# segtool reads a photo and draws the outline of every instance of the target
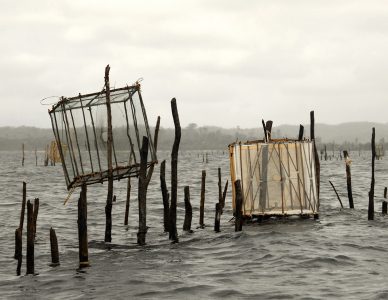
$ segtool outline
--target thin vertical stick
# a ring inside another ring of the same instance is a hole
[[[221,205],[220,203],[216,203],[215,208],[215,216],[214,231],[216,232],[220,232],[220,226],[221,210]]]
[[[185,231],[191,231],[192,213],[192,207],[190,201],[190,193],[189,186],[185,186],[184,189],[184,193],[185,211],[185,215],[183,229]]]
[[[331,185],[336,195],[338,200],[339,200],[341,207],[342,208],[344,208],[341,200],[339,196],[335,187],[331,181],[328,182],[331,184]]]
[[[125,214],[124,225],[128,225],[129,209],[130,205],[130,201],[131,183],[131,177],[128,177],[127,184],[127,190],[126,201]]]
[[[33,219],[34,233],[34,240],[36,237],[36,233],[37,221],[39,209],[39,198],[35,198],[34,201]]]
[[[19,227],[22,231],[23,230],[24,218],[25,214],[26,198],[26,182],[23,182],[22,199],[22,206],[21,210],[20,221]]]
[[[82,112],[84,124],[85,134],[86,136],[87,148],[89,156],[90,163],[91,165],[91,169],[92,173],[94,173],[93,164],[91,154],[91,149],[89,140],[89,136],[87,128],[86,120],[82,98],[81,94],[79,94],[79,96]]]
[[[228,186],[228,179],[225,184],[224,190],[222,196],[221,209],[221,213],[225,206],[225,202]]]
[[[388,204],[386,200],[383,200],[382,205],[382,214],[384,215],[388,214],[387,213]],[[387,199],[387,187],[385,187],[384,190],[384,199]]]
[[[318,153],[316,146],[315,135],[315,122],[314,111],[311,111],[310,114],[310,137],[314,144],[313,145],[315,167],[316,179],[317,190],[318,202],[318,210],[320,205],[319,199],[320,191],[320,165]]]
[[[34,220],[33,222],[34,217],[34,215],[33,217],[34,211],[33,205],[28,199],[27,206],[27,255],[26,253],[27,261],[27,270],[26,274],[34,274]]]
[[[163,160],[161,164],[160,173],[160,182],[161,186],[163,203],[164,211],[164,216],[163,220],[164,228],[164,232],[169,232],[169,194],[167,188],[165,177],[165,168],[166,160]]]
[[[221,178],[221,168],[218,168],[218,201],[221,205],[222,201],[222,193]]]
[[[374,220],[374,195],[375,175],[375,162],[376,156],[375,137],[375,129],[373,126],[372,131],[371,147],[372,149],[372,176],[370,189],[369,194],[368,216],[368,220]]]
[[[17,259],[17,268],[16,272],[17,276],[20,276],[21,274],[22,256],[22,229],[18,228],[17,228],[15,232],[15,259]]]
[[[343,153],[345,161],[346,167],[347,186],[347,190],[349,202],[349,208],[353,209],[354,207],[352,192],[351,175],[351,171],[350,167],[351,161],[349,158],[348,153],[345,149],[343,152]]]
[[[139,220],[139,226],[137,236],[137,243],[142,246],[146,244],[146,234],[147,230],[146,221],[146,207],[147,185],[147,169],[148,147],[149,147],[148,138],[145,136],[143,136],[142,145],[140,153],[140,167],[139,171],[138,192],[138,198]]]
[[[234,183],[235,187],[236,201],[235,222],[235,231],[241,231],[242,229],[242,196],[241,185],[240,180],[236,180]]]
[[[24,166],[25,154],[24,149],[25,151],[24,143],[22,143],[22,166]]]
[[[78,226],[79,248],[79,267],[81,268],[89,266],[88,253],[88,247],[87,224],[87,188],[85,184],[81,186],[81,190],[80,197],[78,201],[78,222],[77,220]]]
[[[37,149],[35,146],[35,153],[36,167],[38,164],[38,160],[37,153]]]
[[[174,123],[175,131],[175,137],[172,150],[171,157],[171,194],[170,217],[170,225],[169,229],[170,231],[169,238],[174,242],[178,242],[178,237],[176,225],[176,214],[177,196],[178,174],[178,169],[177,171],[178,163],[178,157],[179,147],[181,136],[181,129],[177,107],[175,97],[171,101],[171,106]]]
[[[204,228],[205,227],[204,222],[204,211],[205,197],[205,193],[206,175],[206,171],[204,170],[202,170],[201,191],[200,206],[200,217],[199,222],[200,228]]]
[[[108,64],[105,69],[105,89],[106,97],[107,119],[107,135],[108,133],[107,142],[107,152],[108,174],[108,188],[107,199],[105,209],[106,220],[105,235],[105,242],[111,242],[112,216],[113,187],[113,181],[112,158],[112,144],[113,140],[112,131],[112,120],[110,98],[110,91],[109,74],[110,68]]]
[[[51,226],[50,231],[50,241],[51,255],[52,261],[51,266],[57,266],[61,263],[59,263],[59,258],[58,243],[55,231]]]

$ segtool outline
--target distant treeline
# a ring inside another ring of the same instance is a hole
[[[385,144],[385,136],[388,136],[388,124],[361,122],[356,123],[347,123],[336,125],[316,124],[317,145],[319,152],[326,145],[327,151],[354,150],[369,150],[371,137],[372,127],[376,127],[376,144]],[[228,129],[212,126],[204,126],[200,127],[195,124],[190,124],[182,129],[182,136],[180,149],[185,150],[210,150],[227,149],[228,144],[232,143],[237,140],[245,141],[247,140],[262,139],[263,135],[263,131],[261,127],[245,129],[237,127]],[[0,150],[20,150],[24,142],[27,151],[36,149],[41,150],[54,139],[52,129],[47,128],[23,127],[0,127]],[[275,138],[296,138],[299,131],[299,125],[281,125],[279,126],[274,126],[272,136]],[[170,150],[172,146],[174,138],[174,128],[161,128],[159,134],[159,143],[158,148],[161,150]],[[309,138],[309,126],[305,125],[305,136]],[[123,143],[118,138],[115,142],[119,148]],[[388,145],[384,145],[386,149]]]

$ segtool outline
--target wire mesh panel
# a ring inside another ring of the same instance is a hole
[[[68,98],[63,97],[49,112],[55,137],[62,163],[66,182],[68,189],[86,184],[91,184],[108,180],[107,142],[108,138],[106,93],[103,89],[101,92]],[[128,177],[138,175],[140,159],[140,152],[142,137],[146,136],[149,140],[149,166],[157,161],[152,138],[148,124],[146,112],[141,95],[140,83],[132,86],[110,90],[110,97],[112,121],[112,159],[113,163],[112,168],[113,179],[117,180]]]
[[[318,211],[318,198],[313,147],[313,141],[276,140],[266,143],[262,142],[234,143],[229,146],[232,183],[236,180],[241,180],[242,191],[243,195],[243,214],[247,216],[270,214],[271,215],[316,214]],[[233,207],[235,207],[235,193],[233,189]]]

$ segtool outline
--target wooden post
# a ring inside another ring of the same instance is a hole
[[[369,194],[368,216],[368,220],[374,220],[374,193],[375,177],[375,173],[374,175],[375,169],[375,160],[376,156],[375,141],[375,129],[373,126],[372,131],[371,147],[372,149],[372,176],[370,189]]]
[[[125,214],[124,225],[128,225],[129,211],[130,201],[131,183],[131,179],[132,178],[128,177],[127,184],[127,190],[126,201]]]
[[[383,200],[382,205],[382,214],[385,215],[387,214],[387,208],[388,204],[386,200]],[[387,199],[387,187],[385,187],[384,190],[384,199]]]
[[[221,168],[218,168],[218,201],[221,205],[222,201],[222,191],[221,176]]]
[[[38,164],[37,151],[36,146],[35,148],[35,153],[36,167]]]
[[[175,137],[172,150],[171,157],[171,201],[169,218],[170,222],[169,230],[170,230],[169,234],[169,238],[174,242],[178,242],[178,237],[176,225],[176,212],[177,198],[178,172],[177,168],[178,164],[178,155],[179,147],[181,136],[181,129],[177,107],[175,97],[171,101],[171,106],[174,123],[175,131]]]
[[[50,231],[50,239],[51,255],[52,261],[51,266],[56,266],[60,265],[59,258],[58,243],[55,231],[51,226]]]
[[[88,248],[87,225],[87,189],[86,185],[82,185],[81,190],[80,197],[78,201],[78,222],[77,220],[78,226],[79,248],[79,267],[81,268],[85,267],[89,267],[88,252]]]
[[[15,256],[14,258],[18,261],[17,264],[17,268],[16,272],[17,276],[20,276],[21,274],[22,256],[22,230],[21,228],[17,228],[15,231]]]
[[[304,130],[304,126],[300,124],[298,139],[298,141],[302,141],[303,139]]]
[[[190,201],[190,193],[189,186],[185,186],[184,189],[184,193],[185,211],[185,217],[184,221],[183,230],[186,231],[193,232],[191,231],[192,213],[192,207]]]
[[[269,142],[271,140],[272,130],[273,121],[269,120],[268,120],[265,125],[266,130],[268,139]]]
[[[331,185],[336,195],[339,202],[340,202],[341,208],[345,208],[343,206],[343,204],[338,194],[336,189],[331,181],[328,182],[331,184]]]
[[[215,208],[215,216],[214,231],[216,232],[220,232],[220,226],[221,210],[221,205],[220,203],[216,203]]]
[[[26,182],[23,182],[22,199],[22,206],[21,210],[20,221],[19,227],[22,231],[23,230],[23,226],[25,213],[26,201]]]
[[[352,192],[351,177],[351,172],[350,167],[351,161],[349,158],[348,153],[345,149],[343,152],[343,153],[345,161],[346,167],[347,186],[347,190],[349,202],[349,208],[353,209],[354,207]]]
[[[26,274],[34,274],[34,208],[32,203],[28,199],[27,206],[27,252],[26,256],[27,260],[27,270]]]
[[[23,142],[22,144],[22,166],[24,166],[25,154],[25,147]]]
[[[225,206],[225,202],[228,186],[228,179],[226,182],[222,196],[221,209],[221,215],[222,213],[222,212]]]
[[[139,220],[139,226],[137,236],[137,243],[142,246],[146,244],[146,234],[147,230],[146,221],[146,207],[147,185],[147,166],[148,152],[149,142],[147,137],[143,135],[142,145],[140,153],[140,166],[139,170],[138,193],[138,198]]]
[[[320,165],[318,153],[316,146],[315,137],[315,120],[314,111],[310,111],[310,138],[313,142],[315,167],[316,179],[317,188],[318,194],[318,208],[319,210],[320,203],[319,199],[320,191]]]
[[[200,215],[199,224],[200,228],[204,228],[205,227],[204,222],[204,211],[205,197],[205,193],[206,175],[206,171],[204,170],[202,170],[201,191],[200,206]]]
[[[105,237],[104,241],[110,243],[112,239],[111,240],[112,218],[112,213],[113,191],[113,180],[112,157],[112,145],[113,141],[112,128],[112,117],[111,113],[110,92],[110,88],[109,75],[110,67],[108,64],[105,69],[105,87],[106,97],[107,119],[107,153],[108,175],[108,188],[107,199],[105,209],[106,220]]]
[[[34,241],[36,237],[36,235],[37,221],[39,209],[39,198],[35,198],[34,201],[33,219],[34,231]]]
[[[236,180],[234,184],[235,186],[235,198],[236,202],[235,221],[235,231],[242,231],[242,198],[241,185],[240,180]]]
[[[164,159],[161,164],[160,173],[160,178],[162,194],[164,213],[163,223],[164,225],[164,232],[169,232],[169,194],[167,188],[165,177],[165,166],[166,162]]]

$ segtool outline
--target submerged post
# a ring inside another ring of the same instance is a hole
[[[320,191],[320,165],[318,152],[316,147],[315,136],[315,120],[314,111],[310,111],[310,137],[313,142],[314,158],[315,164],[316,182],[317,186],[318,202],[318,209],[320,205],[319,199]]]
[[[349,208],[353,209],[354,207],[352,192],[351,177],[351,171],[350,169],[351,161],[349,158],[348,151],[344,150],[343,153],[343,155],[345,160],[346,170],[347,186],[347,190],[349,202]]]
[[[236,180],[234,183],[235,187],[235,201],[236,199],[235,208],[235,231],[242,231],[242,197],[241,184],[240,180]]]
[[[89,266],[88,253],[88,248],[87,225],[87,189],[86,185],[82,185],[81,190],[80,197],[78,201],[78,222],[77,220],[78,225],[79,247],[79,267],[81,268]]]
[[[175,131],[175,137],[172,150],[171,157],[171,194],[170,217],[170,225],[169,229],[170,231],[169,238],[174,242],[178,242],[178,238],[176,224],[176,216],[177,194],[177,190],[178,180],[177,176],[178,170],[177,171],[178,161],[178,155],[179,147],[181,136],[181,129],[177,107],[175,97],[171,101],[171,106],[174,123]]]
[[[22,144],[22,166],[24,166],[25,154],[25,147],[23,142]]]
[[[189,186],[185,186],[184,189],[184,193],[185,211],[185,215],[183,229],[185,231],[191,231],[192,213],[192,207],[190,201],[190,193]]]
[[[51,255],[52,263],[51,261],[51,266],[56,266],[60,265],[59,260],[58,242],[57,239],[55,231],[51,226],[50,231],[50,241]]]
[[[163,220],[164,228],[164,232],[169,232],[169,194],[167,188],[165,177],[165,168],[166,160],[163,160],[161,164],[160,173],[160,181],[162,193],[164,217]]]
[[[19,227],[22,231],[23,229],[24,219],[25,215],[26,199],[26,182],[23,182],[22,197],[22,206],[21,210],[20,221]]]
[[[17,268],[16,272],[17,276],[20,276],[21,274],[22,256],[22,230],[21,228],[17,228],[15,232],[15,257],[14,257],[17,261]]]
[[[220,203],[216,203],[215,208],[215,216],[214,231],[216,232],[220,232],[220,226],[221,210],[221,205]]]
[[[130,178],[132,177],[128,177],[127,184],[127,190],[126,201],[125,214],[124,225],[128,225],[129,211],[130,201],[131,183]]]
[[[27,269],[26,274],[34,274],[34,208],[32,203],[28,199],[27,206],[27,252],[26,256],[27,260]]]
[[[371,147],[372,149],[372,173],[371,184],[369,194],[368,216],[368,220],[373,220],[374,218],[374,193],[375,177],[375,173],[374,175],[375,169],[375,160],[376,156],[375,139],[375,129],[373,126],[372,131]]]
[[[146,244],[146,234],[147,230],[146,221],[146,207],[147,185],[147,168],[148,150],[149,142],[147,137],[143,135],[142,146],[140,153],[140,167],[139,171],[138,192],[138,197],[139,219],[139,226],[137,236],[137,243],[142,246]]]
[[[200,206],[200,215],[199,224],[200,228],[204,228],[205,227],[204,222],[204,212],[205,194],[206,174],[206,171],[202,169],[201,191]]]
[[[34,241],[36,237],[36,235],[37,221],[39,209],[39,198],[35,198],[34,200],[33,217],[34,234]]]
[[[113,188],[113,181],[112,158],[112,145],[113,141],[112,128],[112,117],[111,113],[110,92],[110,88],[109,75],[110,67],[108,64],[105,69],[105,89],[106,97],[107,119],[107,152],[108,174],[108,191],[106,205],[105,209],[106,219],[105,238],[105,242],[111,242],[112,217]]]
[[[302,141],[303,139],[304,130],[304,126],[300,124],[299,130],[298,141]]]
[[[386,200],[383,200],[382,205],[382,214],[385,215],[387,214],[387,205],[388,207],[387,203],[388,204]],[[384,199],[387,199],[387,187],[385,187],[384,190]]]

